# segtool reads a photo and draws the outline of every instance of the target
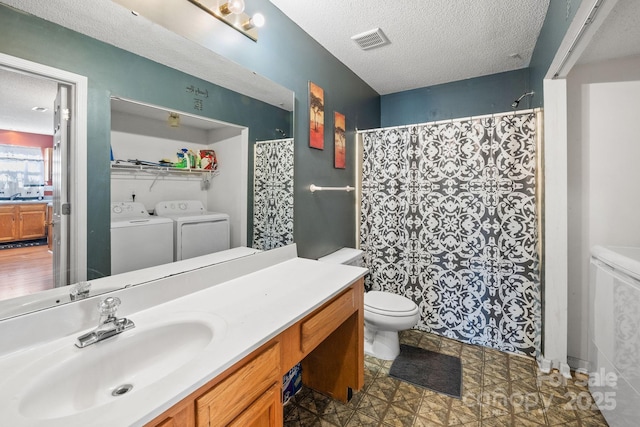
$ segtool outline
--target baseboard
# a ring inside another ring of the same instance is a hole
[[[562,376],[568,379],[572,378],[571,374],[571,370],[570,366],[566,363],[561,362],[557,360],[553,360],[547,359],[542,356],[540,356],[536,359],[538,363],[539,369],[542,373],[548,374],[553,370],[559,371]]]
[[[574,357],[568,356],[567,359],[568,364],[571,368],[577,372],[584,373],[588,373],[590,368],[590,364],[588,361],[584,360]]]

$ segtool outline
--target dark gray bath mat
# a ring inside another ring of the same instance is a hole
[[[462,391],[462,367],[461,360],[457,357],[443,354],[407,345],[400,344],[400,355],[394,360],[389,373],[390,376],[400,380],[460,399]]]

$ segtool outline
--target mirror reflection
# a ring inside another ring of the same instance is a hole
[[[57,91],[56,82],[0,68],[0,79],[3,83],[0,98],[0,268],[3,272],[0,289],[0,301],[53,288],[52,252],[54,248],[51,227],[53,184],[51,176],[51,154],[54,142],[53,131],[53,106]]]
[[[181,112],[168,111],[160,107],[114,98],[111,103],[111,273],[115,274],[180,260],[245,245],[247,240],[248,133],[246,128]]]
[[[279,139],[249,142],[249,128],[114,96],[111,101],[111,135],[110,195],[111,205],[111,270],[117,277],[98,279],[98,286],[73,281],[72,286],[54,287],[52,277],[52,247],[46,245],[47,237],[51,236],[49,214],[44,210],[36,222],[45,228],[41,237],[45,243],[40,247],[32,247],[29,255],[21,256],[15,251],[0,249],[0,263],[4,272],[10,268],[16,270],[10,281],[4,280],[0,294],[0,319],[55,306],[86,296],[92,296],[137,284],[147,283],[191,267],[179,264],[152,273],[140,269],[190,258],[217,251],[222,256],[210,258],[210,262],[223,262],[234,257],[256,253],[245,246],[266,250],[293,242],[293,140],[285,136],[292,131],[274,128],[273,133]],[[20,200],[20,203],[37,202],[46,206],[51,197],[50,182],[46,181],[47,150],[42,148],[43,182],[33,200]],[[22,286],[27,277],[36,287]],[[254,193],[254,176],[260,177],[256,180],[257,198]],[[140,223],[164,226],[153,229]],[[196,212],[197,220],[184,218]],[[12,257],[16,263],[11,267],[6,261]],[[161,245],[157,239],[161,233],[165,237]],[[165,252],[161,255],[155,250],[162,246]],[[157,211],[159,207],[165,208],[161,216]],[[231,254],[220,252],[231,248]],[[34,274],[36,266],[41,273]]]

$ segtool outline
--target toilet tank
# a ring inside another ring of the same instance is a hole
[[[331,263],[338,264],[353,265],[355,266],[364,267],[363,252],[362,250],[351,248],[341,248],[341,249],[322,257],[318,259],[318,261]]]

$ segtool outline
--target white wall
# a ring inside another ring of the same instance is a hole
[[[207,210],[227,213],[230,217],[231,247],[247,246],[247,200],[248,192],[247,188],[248,182],[248,130],[246,129],[238,136],[225,137],[218,132],[212,131],[210,137],[212,142],[210,147],[215,150],[220,174],[212,178],[208,196]]]
[[[640,182],[640,135],[637,130],[640,119],[640,56],[574,67],[568,77],[568,219],[569,228],[568,323],[568,335],[567,339],[569,363],[572,367],[587,367],[588,353],[588,282],[590,248],[595,245],[617,245],[640,246],[640,202],[638,186]]]
[[[176,153],[183,148],[198,150],[206,148],[209,142],[206,130],[185,127],[171,128],[165,123],[159,121],[138,116],[134,116],[113,111],[112,118],[111,146],[114,158],[122,160],[135,159],[156,162],[164,158],[173,161],[177,160]],[[143,203],[148,210],[153,210],[157,202],[165,200],[185,199],[199,200],[207,205],[207,192],[202,190],[200,184],[200,176],[187,177],[175,175],[165,176],[160,176],[151,189],[150,187],[157,175],[141,171],[135,174],[118,172],[112,173],[111,186],[111,202],[132,201],[132,193],[135,193],[135,201]]]
[[[545,79],[543,83],[544,99],[544,207],[544,234],[543,238],[544,250],[544,322],[543,326],[544,338],[542,359],[551,363],[550,367],[541,360],[543,369],[556,368],[563,372],[568,371],[567,360],[567,251],[567,174],[566,167],[567,163],[566,94],[566,81],[562,79]]]

